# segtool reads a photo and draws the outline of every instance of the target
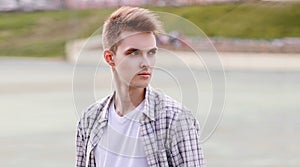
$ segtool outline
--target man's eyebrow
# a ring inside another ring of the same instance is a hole
[[[135,48],[130,48],[125,51],[136,51],[140,49]]]
[[[150,51],[157,51],[158,49],[159,48],[155,47],[149,50]]]
[[[126,54],[129,54],[136,51],[139,51],[139,49],[134,48],[130,48],[126,50],[125,51],[124,53]]]
[[[142,50],[135,48],[129,48],[127,49],[126,49],[124,53],[127,54],[129,54],[136,51],[142,51]],[[152,48],[148,50],[147,51],[147,52],[152,51],[156,51],[159,49],[156,47]]]

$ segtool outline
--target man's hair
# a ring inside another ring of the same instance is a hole
[[[116,51],[119,44],[120,40],[122,40],[120,36],[122,32],[153,32],[155,36],[156,34],[163,32],[162,28],[161,23],[158,19],[158,16],[148,10],[143,8],[125,6],[120,8],[110,15],[106,21],[105,22],[103,27],[102,38],[103,49],[108,49],[114,52]]]

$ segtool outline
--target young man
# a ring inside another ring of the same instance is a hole
[[[145,9],[134,7],[121,7],[110,16],[106,21],[103,28],[103,35],[104,58],[110,67],[112,71],[115,90],[111,95],[98,101],[87,109],[84,113],[78,124],[77,131],[76,150],[77,156],[77,167],[101,167],[105,166],[110,167],[158,167],[181,166],[196,167],[200,167],[204,166],[203,152],[200,143],[200,138],[199,123],[193,116],[190,111],[168,96],[161,93],[152,88],[149,84],[155,63],[155,55],[157,51],[156,40],[157,33],[161,32],[161,26],[156,15]]]

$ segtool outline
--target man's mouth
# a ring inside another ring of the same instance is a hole
[[[141,76],[141,77],[146,79],[149,78],[150,78],[151,74],[150,72],[142,72],[137,74],[139,75],[137,76]]]

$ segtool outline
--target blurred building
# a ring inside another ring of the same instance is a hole
[[[0,0],[0,11],[25,11],[48,10],[54,10],[67,8],[74,9],[82,9],[95,8],[112,7],[116,7],[126,5],[141,6],[145,5],[164,6],[179,6],[184,5],[203,4],[214,3],[227,2],[231,2],[242,1],[240,0]]]
[[[64,0],[0,0],[0,11],[28,11],[47,10],[54,10],[61,9],[63,6]]]
[[[65,0],[65,5],[66,3],[69,8],[89,8],[108,7],[116,7],[126,5],[142,6],[144,5],[163,6],[178,6],[185,5],[202,4],[226,2],[233,2],[242,1],[240,0]]]

